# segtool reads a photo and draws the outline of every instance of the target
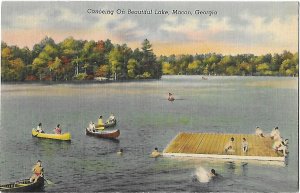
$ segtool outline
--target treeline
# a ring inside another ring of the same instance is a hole
[[[229,75],[264,76],[298,76],[298,52],[294,54],[288,51],[283,51],[283,54],[275,54],[273,55],[269,54],[258,56],[251,54],[243,54],[234,56],[228,55],[224,56],[219,54],[198,54],[194,56],[192,55],[180,55],[178,56],[172,55],[168,57],[162,55],[159,59],[159,62],[162,63],[163,69],[163,74],[168,75],[182,74],[185,75]]]
[[[286,50],[281,54],[269,54],[258,56],[251,54],[245,54],[233,56],[229,55],[224,56],[219,54],[176,55],[156,57],[153,52],[151,43],[146,39],[142,42],[141,47],[133,50],[126,45],[113,44],[109,39],[105,41],[101,40],[97,42],[93,41],[79,40],[70,37],[57,44],[50,37],[46,37],[39,43],[34,45],[32,50],[26,47],[22,48],[15,46],[8,46],[5,42],[1,42],[1,77],[2,81],[46,80],[59,81],[82,80],[105,79],[123,80],[132,79],[159,79],[163,74],[170,75],[176,75],[180,74],[187,75],[251,75],[260,76],[258,75],[280,76],[298,76],[298,53],[292,53]]]
[[[97,42],[93,41],[76,40],[70,37],[57,44],[50,37],[46,37],[39,43],[34,45],[33,49],[24,48],[20,48],[16,46],[8,46],[5,42],[1,42],[1,75],[2,81],[46,80],[60,81],[79,80],[91,80],[95,78],[120,80],[129,79],[159,79],[162,74],[162,68],[161,63],[157,62],[156,57],[152,50],[152,46],[146,38],[142,43],[141,48],[133,50],[125,44],[121,45],[113,44],[109,39],[105,41],[101,40]]]

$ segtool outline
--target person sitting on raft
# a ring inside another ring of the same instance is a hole
[[[174,101],[175,99],[172,94],[173,93],[168,93],[169,97],[168,95],[168,100],[170,101]]]
[[[61,134],[62,132],[61,127],[60,129],[60,124],[58,124],[56,128],[54,130],[55,134]]]
[[[248,150],[248,141],[247,143],[246,138],[243,138],[242,145],[242,150],[243,152],[247,152]]]
[[[155,147],[154,151],[150,154],[152,155],[150,156],[155,158],[160,156],[161,155],[160,152],[159,152],[157,147]]]
[[[264,137],[263,132],[257,125],[255,133],[257,136]]]
[[[226,153],[229,152],[234,152],[233,145],[234,139],[235,138],[231,137],[230,141],[226,143],[225,147],[224,148],[224,149]]]
[[[114,123],[112,122],[116,121],[116,119],[113,113],[111,113],[107,121],[105,122],[110,123]]]
[[[270,134],[271,139],[272,139],[276,140],[280,138],[280,132],[278,128],[279,127],[275,127]]]
[[[43,129],[42,128],[42,123],[39,123],[37,127],[36,131],[40,133],[44,133]]]
[[[286,156],[288,151],[287,152],[287,147],[286,140],[284,141],[281,139],[279,139],[275,141],[273,145],[273,149],[276,151],[282,151],[283,155]]]
[[[31,178],[30,177],[30,182],[36,182],[39,177],[43,177],[43,168],[41,164],[41,162],[39,159],[32,169],[33,174]]]

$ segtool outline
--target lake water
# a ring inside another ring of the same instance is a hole
[[[41,84],[2,84],[1,93],[0,168],[0,184],[31,176],[31,169],[36,160],[42,159],[46,177],[56,184],[52,186],[46,186],[45,191],[67,192],[102,191],[119,191],[123,192],[142,191],[173,191],[205,192],[228,191],[239,192],[243,191],[260,192],[298,192],[298,79],[290,77],[210,77],[206,80],[202,80],[200,76],[165,76],[159,81],[98,84],[55,84],[51,85]],[[255,126],[260,126],[265,132],[269,132],[277,125],[283,137],[289,139],[289,157],[284,166],[261,162],[234,162],[196,159],[150,158],[149,155],[155,146],[162,151],[178,132],[203,132],[254,133]],[[103,115],[106,119],[112,111],[118,119],[117,127],[122,132],[118,141],[105,140],[87,136],[84,130],[90,121],[96,122],[98,116]],[[71,143],[59,141],[39,139],[31,136],[31,129],[36,126],[40,121],[49,133],[60,122],[63,131],[69,131],[72,135]],[[205,183],[199,182],[195,176],[198,168],[206,170],[215,169],[222,177],[216,180]],[[168,92],[172,92],[177,99],[172,103],[166,100]],[[121,157],[115,153],[122,147],[125,153]]]

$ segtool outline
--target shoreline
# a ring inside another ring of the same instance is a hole
[[[1,81],[1,84],[9,85],[14,84],[34,84],[49,85],[68,84],[106,84],[113,83],[117,83],[140,82],[150,82],[154,81],[161,80],[161,78],[157,79],[148,79],[130,80],[106,80],[102,81],[96,80],[80,80],[62,81]]]
[[[73,85],[84,84],[101,84],[120,83],[140,82],[150,82],[162,80],[165,77],[179,77],[177,76],[184,77],[202,77],[207,78],[206,81],[213,77],[252,77],[263,78],[261,77],[269,78],[273,77],[282,78],[295,78],[299,79],[299,77],[297,76],[254,76],[256,75],[248,76],[234,75],[230,76],[222,75],[163,75],[163,76],[157,79],[140,79],[120,80],[80,80],[60,81],[53,81],[49,80],[45,81],[41,81],[37,80],[33,81],[1,81],[1,85],[14,85],[31,84],[50,85],[69,84],[75,84]]]

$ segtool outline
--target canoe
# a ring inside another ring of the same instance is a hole
[[[93,132],[89,131],[86,127],[86,135],[98,137],[100,138],[115,139],[118,137],[119,137],[120,133],[120,130],[119,129],[111,130],[99,131]]]
[[[22,180],[12,183],[1,185],[0,186],[0,192],[22,192],[35,191],[39,191],[43,189],[44,185],[44,179],[43,177],[39,177],[36,182],[30,182],[29,179],[26,179]]]
[[[107,122],[103,124],[105,125],[96,125],[96,128],[102,127],[107,128],[114,127],[116,125],[117,121],[115,120],[112,122],[107,123]]]
[[[54,134],[40,133],[35,130],[37,129],[32,129],[32,136],[40,138],[53,139],[59,140],[70,141],[71,139],[71,134],[69,132],[61,134]]]

